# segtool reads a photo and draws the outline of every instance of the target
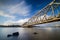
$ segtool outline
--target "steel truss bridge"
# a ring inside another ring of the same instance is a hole
[[[41,24],[53,22],[60,21],[60,2],[55,2],[55,0],[54,0],[46,6],[44,8],[40,10],[33,16],[26,22],[21,26],[25,27],[29,27],[33,25]]]

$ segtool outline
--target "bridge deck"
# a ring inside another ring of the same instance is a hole
[[[60,21],[60,18],[54,18],[51,20],[48,19],[46,22],[46,20],[42,20],[44,21],[40,23],[40,22],[35,23],[27,25],[24,26],[29,26],[41,24],[53,22]]]

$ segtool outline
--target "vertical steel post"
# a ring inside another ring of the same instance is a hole
[[[51,6],[53,18],[55,16],[54,11],[54,10],[53,6]]]

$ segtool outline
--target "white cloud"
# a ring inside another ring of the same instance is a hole
[[[40,17],[42,18],[40,19],[44,20],[45,20],[44,15]],[[47,20],[50,16],[46,15]],[[44,19],[43,19],[43,18],[44,18]]]
[[[14,14],[16,13],[24,16],[29,15],[29,13],[31,9],[31,5],[27,5],[25,1],[22,1],[22,2],[15,5],[9,6],[8,5],[8,9],[9,13]]]
[[[17,21],[7,20],[9,21],[4,22],[3,26],[4,25],[22,25],[23,23],[28,21],[30,19],[28,18],[24,18],[26,19],[21,19]]]
[[[32,23],[33,22],[38,22],[36,21],[37,19],[39,23],[39,19],[40,20],[46,20],[44,17],[44,15],[40,16],[38,16],[38,20],[36,15],[35,18],[31,18],[31,20],[29,21],[30,23],[32,19]],[[47,20],[48,19],[50,16],[46,15]],[[40,19],[40,18],[41,18],[42,19]],[[33,19],[34,19],[34,20],[33,21]]]
[[[14,4],[12,4],[8,6],[2,6],[2,9],[4,10],[0,10],[0,16],[2,16],[6,18],[10,18],[11,20],[7,19],[9,21],[5,21],[3,24],[3,25],[7,25],[16,24],[21,24],[21,25],[29,19],[28,16],[26,19],[22,19],[18,20],[17,18],[18,21],[12,21],[16,19],[16,17],[18,17],[19,14],[21,18],[21,16],[27,16],[31,14],[29,14],[31,10],[31,5],[27,5],[25,1],[24,0],[19,3],[17,4],[12,5]],[[18,15],[15,15],[16,14]],[[12,18],[13,19],[11,19],[11,18]]]
[[[0,16],[6,17],[9,18],[13,18],[14,20],[15,16],[10,15],[6,13],[5,12],[0,10]]]
[[[21,24],[21,25],[29,20],[29,18],[25,18],[25,19],[18,20],[17,23]]]

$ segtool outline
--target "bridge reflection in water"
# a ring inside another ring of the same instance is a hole
[[[19,28],[21,27],[16,28],[10,27],[12,28],[5,27],[7,28],[0,28],[0,40],[59,40],[60,38],[60,28],[53,28],[49,27],[43,28]],[[12,37],[7,37],[8,34],[11,34],[15,32],[19,32],[19,36],[18,37],[10,36]],[[36,32],[36,34],[33,33]]]

